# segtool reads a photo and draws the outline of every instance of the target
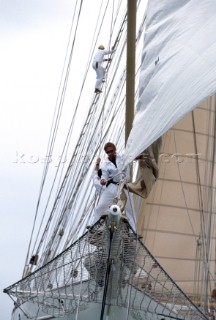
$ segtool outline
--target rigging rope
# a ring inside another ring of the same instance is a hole
[[[71,186],[70,189],[75,188]],[[80,172],[78,170],[75,172]],[[114,127],[115,127],[115,126],[114,125]],[[122,130],[122,129],[121,128],[121,130]],[[76,180],[76,179],[75,178],[75,180]],[[76,191],[76,193],[77,193],[77,192]],[[71,196],[70,195],[70,197],[71,197]],[[72,200],[73,202],[73,199]]]
[[[111,270],[113,259],[111,259],[111,248],[113,236],[113,230],[110,229],[109,247],[107,260],[107,264],[105,278],[104,293],[103,291],[102,305],[101,309],[100,320],[103,320],[105,308],[106,302],[107,293],[109,281],[109,278]]]
[[[53,205],[50,215],[40,241],[37,248],[37,254],[42,248],[43,242],[43,254],[40,260],[40,266],[47,260],[47,252],[52,251],[52,255],[48,256],[50,260],[54,253],[57,252],[57,247],[62,246],[58,234],[59,228],[67,228],[67,235],[65,234],[64,239],[65,243],[71,243],[72,238],[69,238],[75,228],[79,228],[80,232],[85,229],[80,224],[81,219],[86,219],[85,215],[89,201],[93,198],[93,193],[86,193],[88,194],[82,207],[84,210],[82,216],[78,212],[79,207],[78,192],[88,190],[85,176],[89,171],[91,165],[100,145],[97,139],[97,133],[100,134],[99,129],[98,122],[102,115],[100,105],[100,101],[99,97],[94,97],[90,106],[90,110],[80,135],[79,141],[76,145],[75,149],[64,178],[58,190],[57,198]],[[122,121],[120,114],[124,112],[120,111],[124,106],[123,99],[118,108],[111,112],[111,109],[120,97],[120,93],[124,89],[122,84],[116,89],[115,85],[116,79],[116,71],[119,67],[118,60],[121,61],[122,51],[125,46],[125,39],[122,38],[126,20],[125,15],[116,36],[119,54],[112,64],[112,68],[109,77],[113,77],[111,83],[107,89],[107,106],[104,110],[103,118],[104,122],[108,121],[105,127],[102,139],[104,142],[109,131],[110,121],[111,125],[110,131],[112,132],[113,140],[119,141],[118,145],[123,145],[122,132],[123,134],[123,128],[116,129]],[[112,92],[111,87],[115,87],[116,92],[113,97],[113,102],[108,97]],[[82,154],[88,155],[88,151],[90,156],[83,164]],[[46,210],[51,196],[51,191],[47,201]],[[71,130],[67,137],[68,141],[71,139]],[[71,228],[67,227],[69,219],[70,216]],[[114,25],[117,20],[117,14],[114,20]],[[78,108],[79,104],[78,100],[76,108]],[[122,44],[119,40],[123,40]],[[122,80],[125,78],[123,74]],[[73,216],[70,212],[74,212]],[[52,221],[54,217],[56,221]],[[36,240],[35,242],[34,250],[36,245]],[[108,68],[111,66],[108,63]],[[69,145],[69,142],[64,146]],[[88,139],[84,138],[86,135]],[[55,178],[53,183],[57,180]]]
[[[63,102],[63,97],[61,94],[61,97],[60,102],[58,107],[58,111],[57,112],[57,107],[60,93],[60,89],[62,85],[62,81],[65,67],[66,63],[66,58],[69,46],[70,39],[71,37],[72,27],[73,27],[78,0],[77,0],[75,6],[74,14],[72,20],[69,36],[64,63],[59,86],[56,102],[50,133],[49,139],[48,142],[47,153],[48,159],[52,154],[56,137],[57,131],[59,125]],[[40,187],[38,200],[37,202],[35,215],[32,229],[28,248],[26,258],[25,265],[27,265],[30,253],[30,249],[32,241],[34,231],[40,203],[43,190],[48,170],[49,165],[49,161],[45,163],[44,170],[42,176],[41,186]],[[63,89],[64,87],[65,89],[67,83],[68,75],[67,75],[64,81]],[[65,93],[65,90],[61,91]],[[55,120],[55,125],[54,123]]]
[[[63,92],[65,95],[67,81],[66,81],[68,78],[70,68],[70,64],[72,60],[72,54],[74,47],[75,43],[75,39],[78,27],[78,24],[81,12],[81,9],[83,1],[81,1],[81,4],[79,10],[78,19],[77,21],[75,34],[74,38],[70,55],[70,58],[68,64],[66,78],[64,82],[65,84],[63,88],[63,91],[62,96],[63,97]],[[75,111],[74,113],[74,117],[72,119],[71,125],[69,130],[65,144],[63,150],[62,154],[61,158],[62,157],[65,150],[67,143],[68,145],[69,137],[71,136],[72,128],[72,124],[74,123],[75,119],[76,112],[78,108],[79,102],[84,84],[86,78],[86,74],[89,69],[90,62],[90,58],[89,60],[85,75],[84,74],[84,79],[82,87]],[[37,241],[39,236],[40,230],[42,226],[45,215],[48,205],[51,195],[52,191],[54,187],[54,184],[56,180],[59,168],[59,165],[52,185],[50,193],[48,197],[47,205],[46,205],[43,217],[39,228],[38,233],[35,240],[35,243],[32,250],[32,255],[34,251],[36,244]],[[37,212],[38,210],[40,200],[41,196],[38,201]],[[103,18],[103,20],[107,9],[107,5],[104,13]],[[28,253],[28,257],[29,255],[30,246],[31,244],[31,240],[30,243]],[[62,97],[61,99],[61,106],[63,102],[63,98]],[[27,256],[26,263],[27,265],[27,260],[28,258]],[[35,222],[34,225],[35,227]],[[33,229],[34,231],[34,226]]]
[[[102,134],[104,126],[104,107],[106,103],[106,99],[107,95],[106,90],[107,92],[107,79],[108,67],[110,63],[108,59],[107,67],[106,68],[105,77],[104,82],[105,80],[105,86],[104,84],[105,90],[103,95],[104,97],[104,101],[102,107],[102,113],[101,130],[100,140],[99,155],[100,155],[103,149],[102,142]],[[113,31],[113,25],[114,7],[114,0],[113,1],[111,16],[110,31],[108,46],[108,50],[110,50],[111,42]]]

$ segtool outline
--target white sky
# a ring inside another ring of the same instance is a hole
[[[1,216],[0,231],[0,320],[10,320],[13,306],[11,300],[2,290],[20,279],[24,264],[31,231],[43,168],[43,159],[46,150],[55,104],[69,33],[73,12],[74,0],[0,0],[0,129],[1,162],[0,181],[0,212]],[[20,158],[23,153],[24,157]]]

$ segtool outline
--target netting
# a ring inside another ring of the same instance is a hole
[[[205,315],[198,308],[181,290],[168,275],[154,258],[136,234],[131,229],[127,221],[121,218],[118,228],[112,231],[107,217],[96,224],[72,245],[66,250],[47,264],[13,285],[4,290],[9,296],[17,298],[17,304],[22,310],[22,304],[29,302],[33,303],[45,314],[61,317],[70,314],[78,314],[89,308],[90,304],[119,307],[127,310],[128,319],[152,319],[165,317],[180,319],[205,319]]]

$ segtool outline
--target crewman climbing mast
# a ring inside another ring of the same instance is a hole
[[[98,48],[98,50],[95,55],[94,57],[92,66],[93,68],[96,72],[96,78],[95,93],[101,93],[102,91],[101,89],[102,83],[104,80],[105,73],[105,69],[102,65],[103,61],[111,61],[111,59],[104,59],[104,56],[114,52],[114,47],[112,47],[112,50],[103,50],[106,48],[102,45],[101,44]]]

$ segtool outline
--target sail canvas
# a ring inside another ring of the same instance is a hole
[[[159,137],[205,99],[216,91],[216,80],[215,76],[216,68],[215,62],[216,42],[215,34],[216,26],[216,4],[214,0],[201,1],[203,0],[163,1],[148,1],[146,20],[146,30],[145,34],[139,85],[139,97],[132,129],[127,143],[125,155],[125,164],[129,163]]]

